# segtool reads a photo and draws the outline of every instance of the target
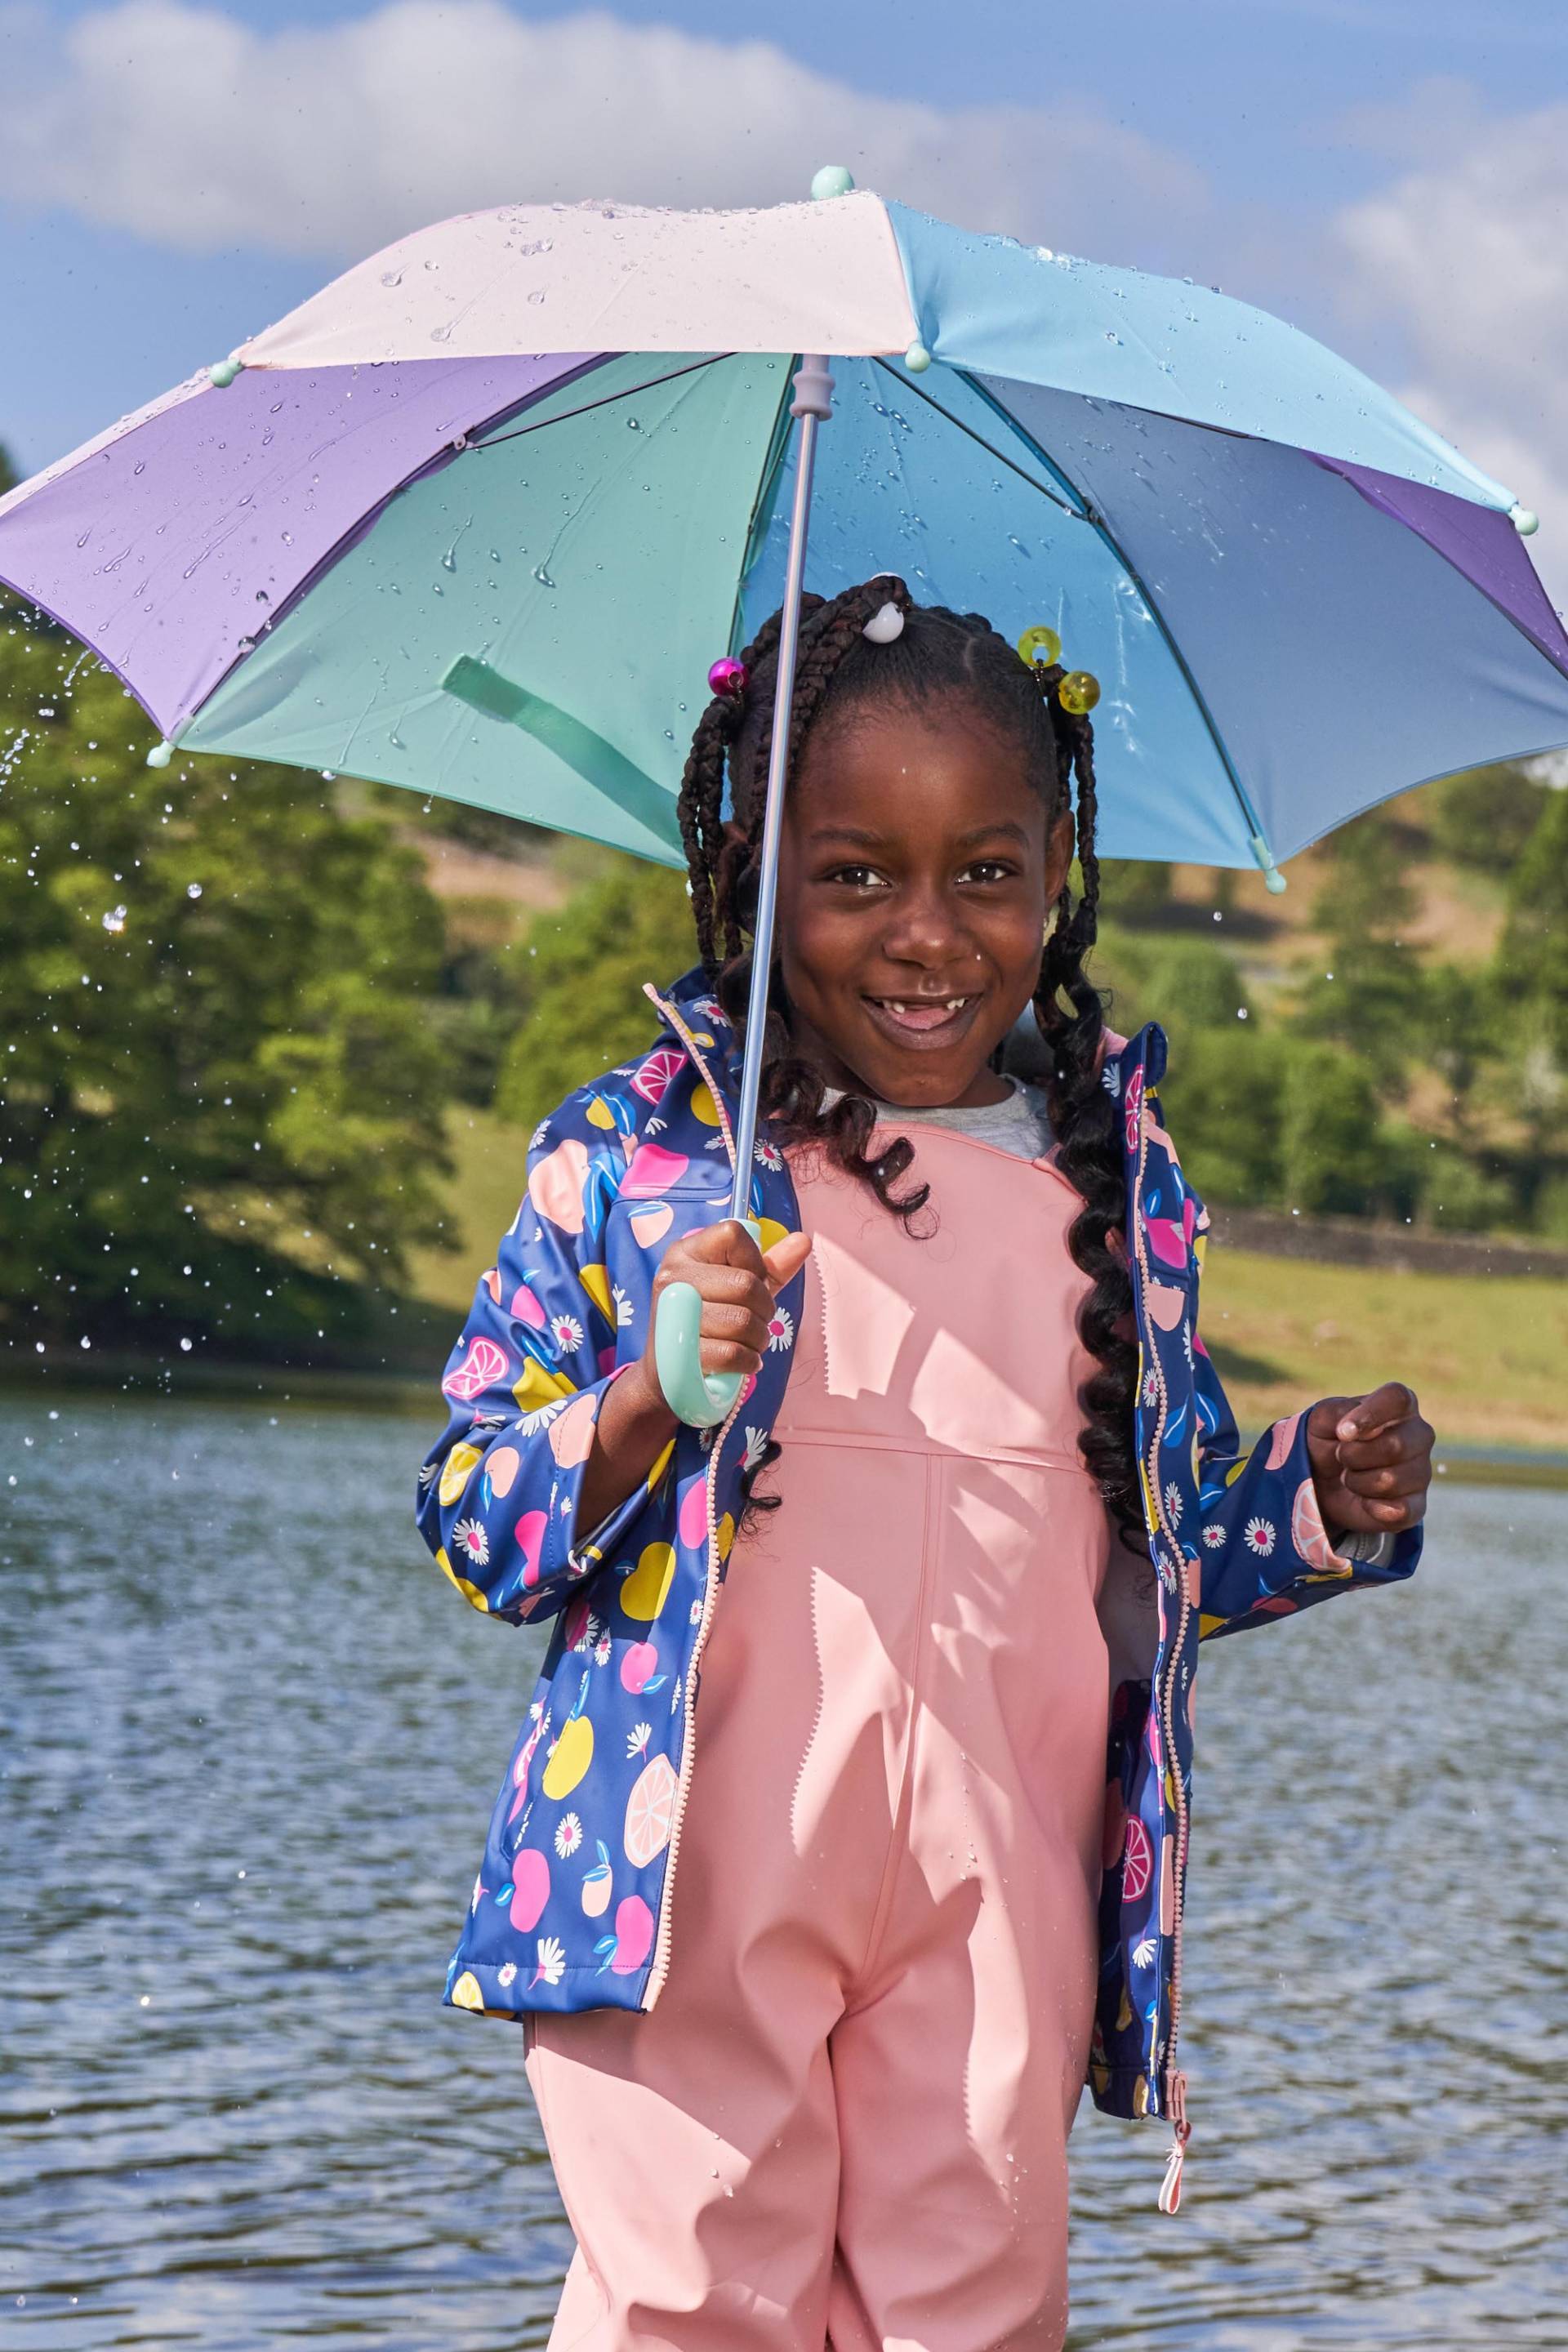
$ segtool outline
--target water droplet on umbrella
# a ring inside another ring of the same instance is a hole
[[[263,589],[258,589],[256,593],[256,601],[259,604],[265,604],[270,602],[268,592]]]
[[[381,279],[383,286],[391,289],[401,285],[404,272],[400,269],[383,273]]]
[[[431,330],[429,339],[439,343],[443,343],[450,340],[452,329],[448,321]]]
[[[637,431],[641,429],[639,420],[634,416],[626,418],[627,430]]]
[[[433,272],[438,270],[439,265],[437,261],[432,258],[426,258],[423,266],[426,271]]]
[[[530,304],[535,306],[542,305],[546,299],[546,291],[542,289],[536,289],[530,292],[527,299]]]
[[[542,586],[553,589],[556,584],[543,563],[533,567],[532,576]]]
[[[285,530],[280,535],[282,543],[286,545],[293,545],[292,534]]]

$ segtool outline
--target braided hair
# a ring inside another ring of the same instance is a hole
[[[1117,1107],[1100,1083],[1104,1001],[1082,969],[1096,939],[1100,878],[1092,725],[1060,704],[1061,666],[1027,665],[984,617],[913,603],[902,580],[883,574],[829,599],[804,596],[786,772],[796,778],[812,729],[870,707],[915,709],[960,698],[1022,751],[1055,820],[1075,807],[1080,896],[1064,879],[1045,943],[1032,1008],[1049,1058],[1047,1098],[1060,1169],[1085,1202],[1069,1232],[1070,1255],[1093,1283],[1079,1317],[1080,1335],[1100,1367],[1083,1386],[1080,1447],[1108,1506],[1124,1529],[1142,1536],[1143,1518],[1132,1436],[1136,1366],[1131,1288],[1123,1238],[1125,1195]],[[743,693],[713,698],[697,723],[678,802],[701,965],[728,1017],[742,1029],[751,978],[750,926],[754,918],[783,614],[773,614],[743,653]],[[915,1160],[907,1136],[873,1151],[874,1104],[852,1089],[826,1108],[823,1076],[792,1044],[781,976],[772,977],[762,1074],[761,1110],[784,1140],[818,1143],[834,1164],[866,1182],[889,1212],[909,1223],[929,1202],[929,1185],[898,1187]],[[870,644],[863,635],[866,623],[887,603],[902,612],[903,632],[890,644]]]

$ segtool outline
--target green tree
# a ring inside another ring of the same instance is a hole
[[[496,1095],[496,1109],[518,1125],[531,1128],[573,1089],[647,1045],[659,1020],[643,992],[645,982],[662,987],[697,960],[690,909],[684,875],[628,858],[617,858],[609,871],[578,890],[560,910],[538,919],[529,933],[530,965],[524,1018],[503,1064]]]
[[[156,772],[144,765],[152,730],[116,680],[62,634],[25,627],[14,608],[0,625],[0,1328],[13,1347],[54,1338],[110,1342],[211,1338],[231,1348],[308,1348],[352,1330],[361,1313],[359,1277],[397,1282],[411,1242],[436,1237],[448,1066],[422,1008],[442,950],[442,919],[412,853],[395,845],[379,820],[344,821],[314,775],[202,759]]]
[[[1363,1059],[1384,1096],[1400,1093],[1412,1058],[1419,1023],[1422,971],[1418,956],[1403,945],[1403,929],[1415,911],[1402,845],[1404,829],[1384,811],[1373,809],[1333,835],[1330,869],[1313,905],[1313,921],[1326,942],[1326,962],[1310,974],[1300,992],[1292,1025],[1302,1037],[1343,1045]]]
[[[1445,778],[1430,787],[1432,843],[1440,855],[1460,868],[1500,874],[1511,867],[1522,854],[1544,810],[1549,790],[1541,779],[1518,762],[1502,762],[1480,767]]]
[[[1384,1202],[1391,1172],[1387,1139],[1382,1133],[1377,1092],[1365,1063],[1332,1046],[1292,1041],[1285,1062],[1280,1103],[1280,1139],[1283,1204],[1310,1213],[1368,1214]]]
[[[1509,913],[1498,957],[1498,972],[1510,1022],[1535,1027],[1560,1066],[1568,1066],[1568,790],[1547,792],[1542,814],[1509,877]]]

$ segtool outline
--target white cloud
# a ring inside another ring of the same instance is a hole
[[[54,205],[188,252],[246,247],[285,254],[357,257],[418,224],[503,202],[607,194],[656,203],[731,205],[803,196],[818,163],[845,162],[865,184],[967,221],[1116,258],[1136,240],[1175,256],[1209,205],[1205,174],[1076,97],[1047,108],[940,108],[857,92],[757,39],[727,44],[660,26],[631,26],[601,11],[529,24],[496,0],[398,0],[352,21],[262,33],[184,0],[124,0],[46,37],[37,11],[0,11],[34,63],[0,104],[0,194],[34,208]]]
[[[1463,90],[1445,83],[1413,92],[1409,114],[1430,133],[1440,121],[1447,135],[1428,141],[1426,162],[1341,215],[1333,230],[1342,261],[1342,299],[1349,323],[1372,335],[1395,330],[1410,355],[1402,397],[1542,516],[1542,530],[1531,551],[1558,601],[1568,604],[1568,106],[1555,105],[1505,116],[1489,113]],[[1398,127],[1379,110],[1392,142]]]
[[[0,197],[29,210],[54,207],[193,254],[243,248],[335,261],[361,257],[415,226],[500,202],[608,194],[653,203],[736,205],[801,196],[818,162],[847,162],[861,182],[979,227],[1212,280],[1316,325],[1544,516],[1532,551],[1559,599],[1568,597],[1568,107],[1501,115],[1464,80],[1430,79],[1400,100],[1349,109],[1331,133],[1394,167],[1388,185],[1331,218],[1215,203],[1205,170],[1117,123],[1094,100],[1064,88],[1049,106],[940,107],[857,91],[758,39],[727,43],[595,12],[530,22],[496,0],[395,0],[352,20],[262,32],[187,0],[121,0],[61,26],[40,7],[0,3]],[[1351,0],[1294,0],[1304,11],[1332,13]]]

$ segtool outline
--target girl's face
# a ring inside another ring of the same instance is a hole
[[[780,959],[795,1044],[818,1065],[828,1083],[912,1108],[996,1101],[1006,1092],[988,1060],[1035,992],[1046,920],[1071,863],[1071,816],[1055,820],[1020,749],[972,706],[951,703],[916,709],[859,710],[812,735],[785,806],[779,881]]]

